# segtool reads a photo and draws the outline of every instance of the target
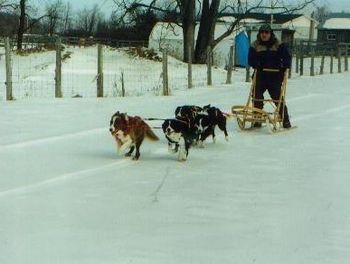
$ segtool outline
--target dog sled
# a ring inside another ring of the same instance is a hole
[[[270,128],[273,133],[283,131],[283,121],[284,109],[280,109],[286,106],[284,102],[286,93],[288,76],[288,68],[284,74],[284,78],[282,83],[281,90],[280,98],[278,100],[268,99],[258,99],[254,98],[254,91],[256,83],[256,71],[253,75],[253,78],[251,87],[246,105],[236,105],[232,107],[232,114],[236,117],[239,128],[244,131],[255,130],[254,124],[259,123],[264,124]],[[267,103],[272,106],[269,108],[273,110],[268,111],[261,109],[257,108],[253,106],[255,101],[263,101],[264,104]],[[283,113],[282,116],[278,113]]]

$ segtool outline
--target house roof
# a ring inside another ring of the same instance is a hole
[[[303,16],[303,14],[281,14],[275,13],[277,14],[273,14],[273,19],[274,19],[273,23],[278,24],[283,24],[296,18]],[[263,13],[250,13],[246,15],[245,14],[244,18],[255,19],[260,21],[264,21],[269,22],[271,18],[271,14]],[[219,18],[222,17],[230,17],[228,16],[234,17],[238,17],[242,15],[243,14],[233,13],[222,13],[224,14],[220,14]]]
[[[322,26],[323,29],[350,29],[350,17],[348,18],[331,18],[327,19],[323,25]]]
[[[339,13],[331,13],[327,14],[327,19],[334,18],[350,18],[350,13],[341,12]]]
[[[183,35],[182,28],[178,25],[174,23],[162,22],[157,22],[153,28],[151,33],[149,39],[166,39],[181,40],[183,39]],[[217,24],[215,28],[215,38],[219,37],[221,35],[227,31],[227,26],[223,24]],[[230,36],[226,37],[226,39],[233,39],[236,34],[242,30],[240,29],[239,28],[237,32],[233,32]],[[199,35],[198,34],[199,25],[198,23],[195,27],[195,36]]]

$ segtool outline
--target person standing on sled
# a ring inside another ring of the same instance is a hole
[[[270,25],[266,24],[261,26],[257,35],[257,39],[252,45],[249,50],[248,57],[248,64],[255,69],[256,81],[253,97],[258,100],[253,101],[254,107],[261,109],[263,109],[264,102],[262,101],[264,98],[263,93],[267,90],[273,100],[279,100],[281,92],[281,88],[286,69],[290,69],[291,63],[291,56],[287,47],[284,43],[280,43],[277,38],[276,38]],[[282,101],[279,115],[283,116],[283,128],[291,128],[289,117],[287,108]],[[261,123],[254,123],[252,127],[261,127]]]

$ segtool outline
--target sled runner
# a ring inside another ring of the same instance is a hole
[[[265,124],[270,128],[272,132],[278,132],[284,130],[282,123],[283,119],[283,113],[280,117],[280,112],[284,113],[283,109],[280,108],[285,106],[284,102],[285,98],[287,85],[288,75],[288,68],[284,74],[284,78],[282,83],[281,92],[279,100],[267,99],[258,99],[254,98],[254,91],[256,83],[256,72],[254,72],[252,83],[250,91],[246,105],[237,105],[232,107],[232,112],[236,117],[239,128],[246,131],[255,129],[254,124],[256,123]],[[257,108],[253,106],[255,101],[263,101],[265,105],[265,103],[269,103],[272,107],[272,111],[266,111],[262,109]]]

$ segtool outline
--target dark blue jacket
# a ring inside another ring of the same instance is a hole
[[[249,50],[248,59],[248,64],[252,67],[256,69],[261,69],[265,68],[272,69],[283,69],[291,67],[291,56],[289,52],[288,48],[285,43],[280,44],[276,39],[272,45],[263,45],[265,44],[257,39],[252,45]]]

